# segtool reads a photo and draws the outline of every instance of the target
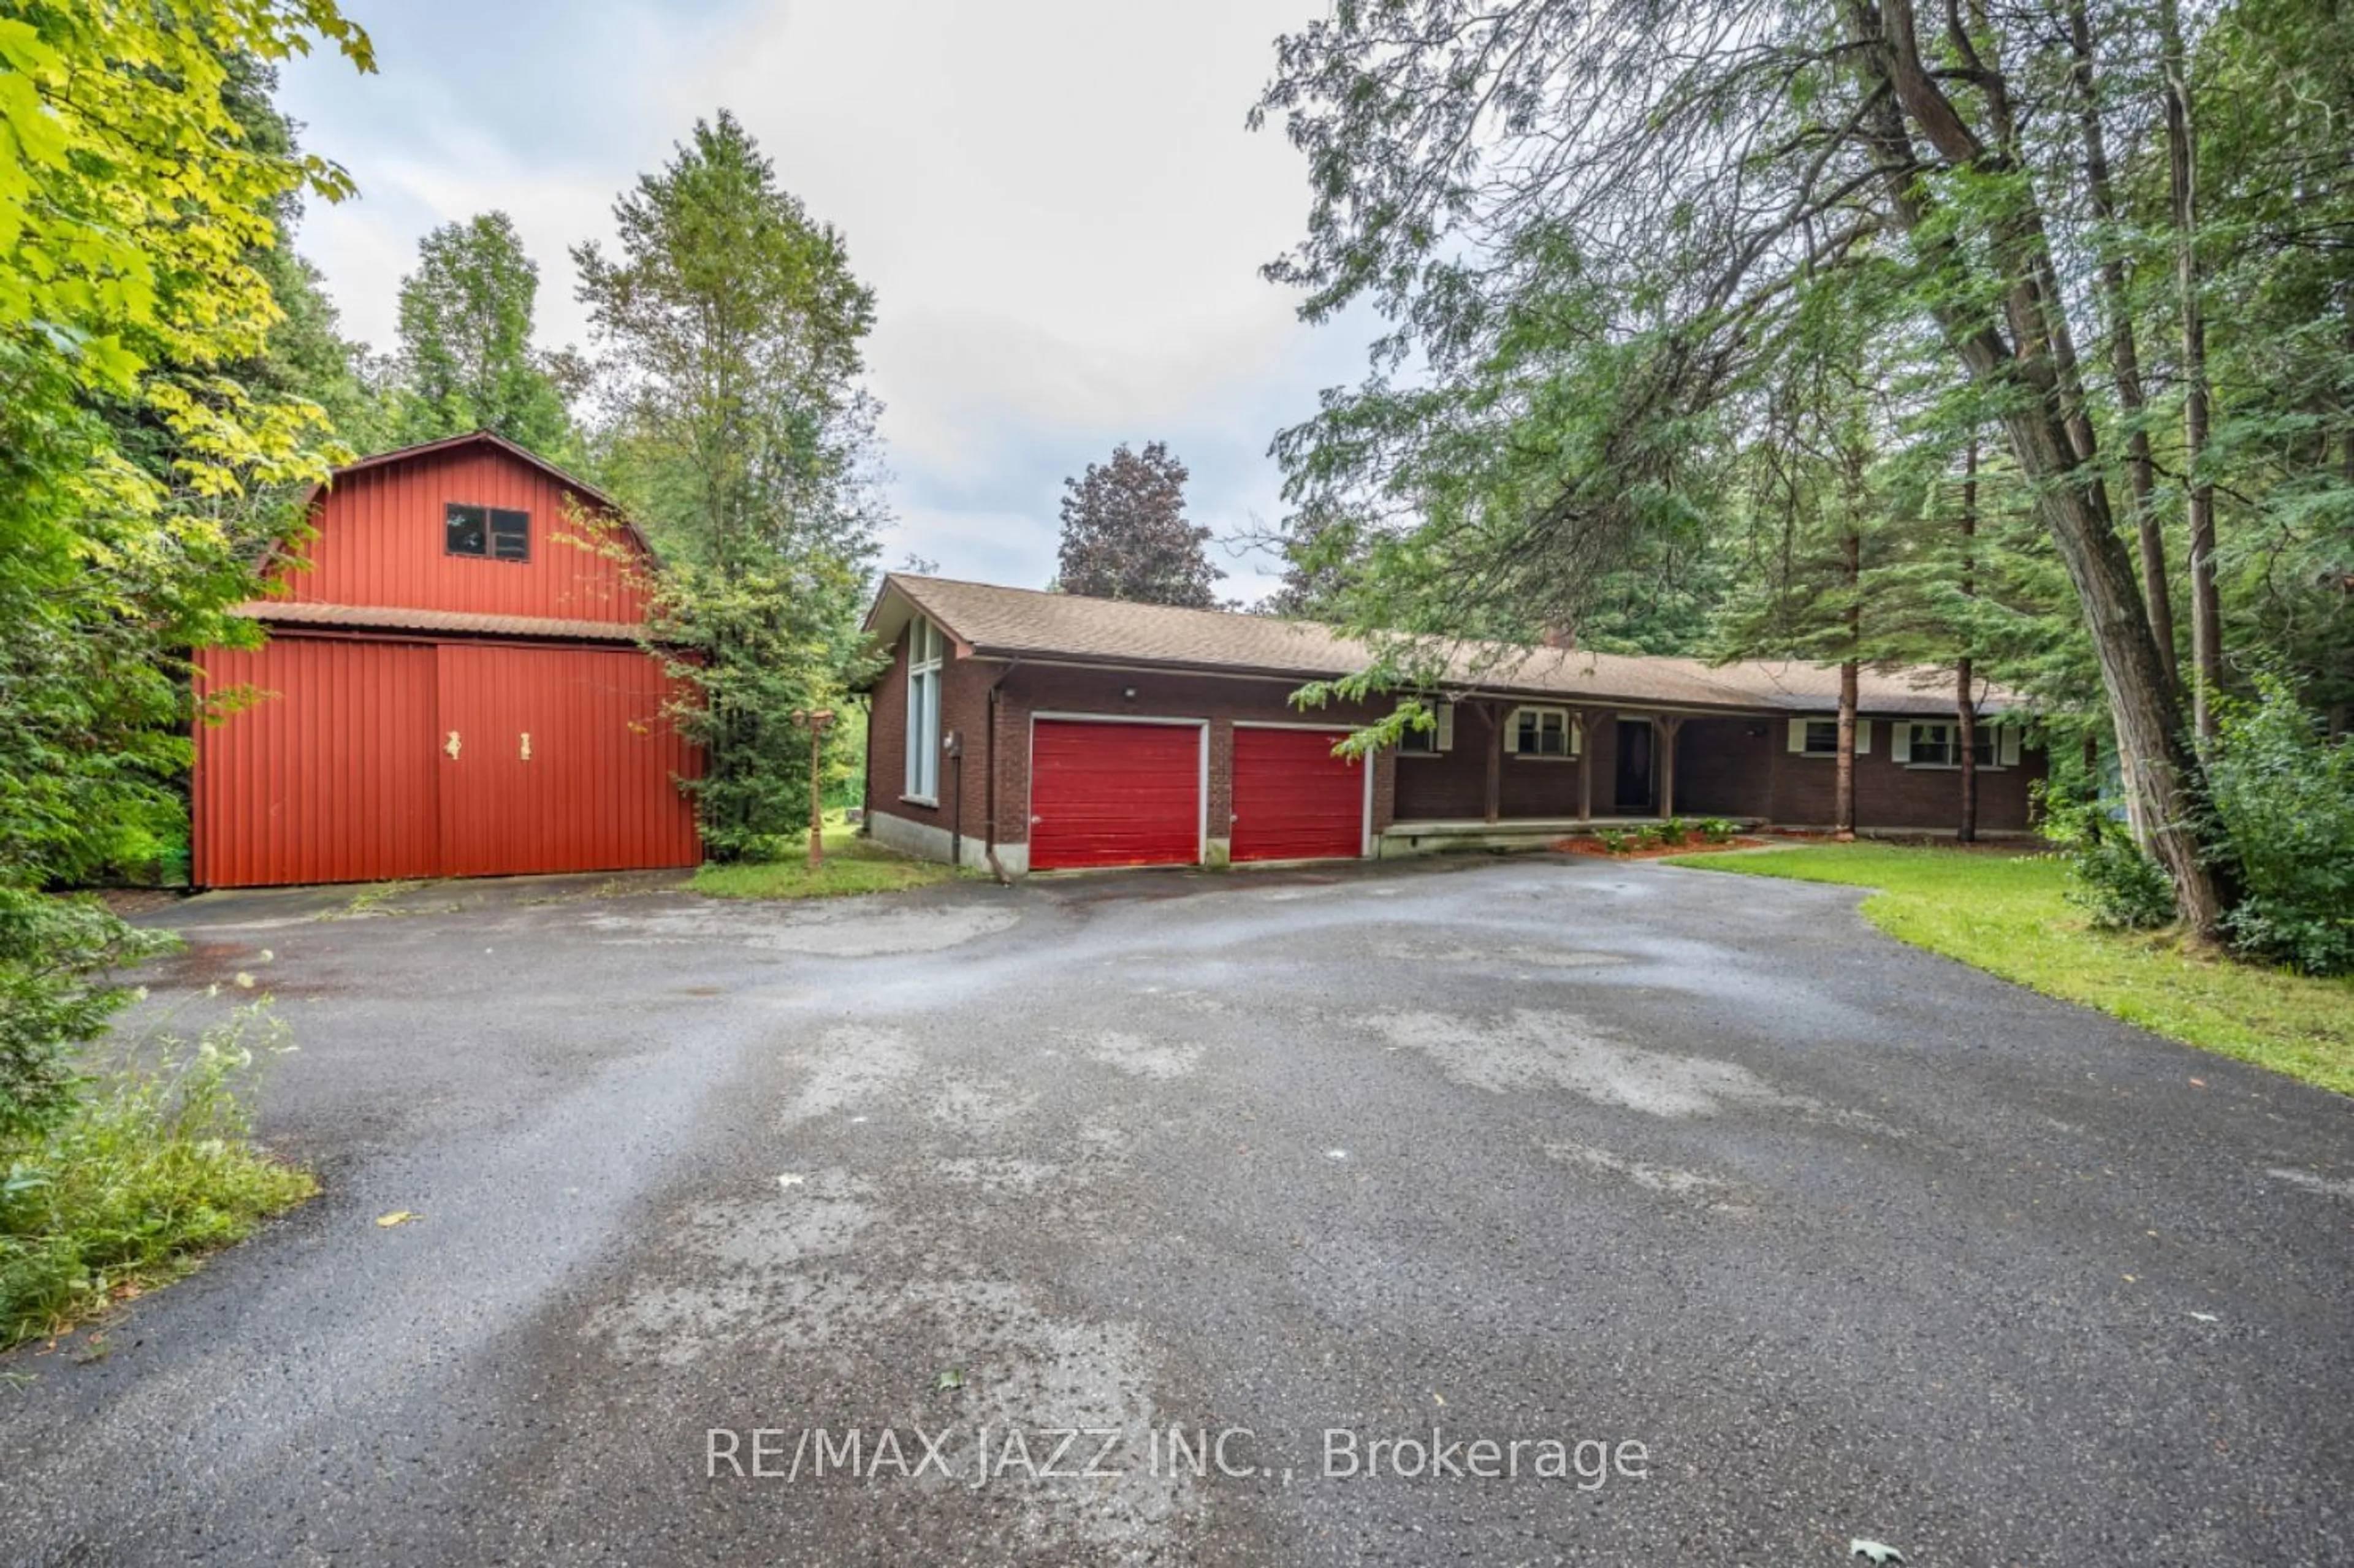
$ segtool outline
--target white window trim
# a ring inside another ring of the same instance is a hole
[[[1816,752],[1806,747],[1807,728],[1813,724],[1830,724],[1836,728],[1837,716],[1826,718],[1819,715],[1793,716],[1788,721],[1787,750],[1792,755],[1817,760],[1835,760],[1838,754],[1835,739],[1832,749]],[[1855,722],[1855,754],[1859,757],[1871,755],[1873,721],[1859,716]]]
[[[1410,725],[1405,733],[1426,736],[1433,743],[1427,749],[1411,749],[1402,744],[1394,748],[1399,758],[1431,758],[1451,753],[1454,742],[1455,703],[1449,701],[1425,701],[1424,705],[1434,717],[1434,728],[1429,731],[1415,731]]]
[[[1564,762],[1576,760],[1582,753],[1583,727],[1576,715],[1565,707],[1548,705],[1520,705],[1510,710],[1504,717],[1503,755],[1509,758],[1542,762]],[[1520,716],[1525,713],[1559,715],[1563,721],[1566,750],[1563,753],[1523,752],[1517,749]]]
[[[910,621],[907,724],[902,801],[937,809],[942,713],[942,679],[946,640],[928,619],[918,615]]]
[[[1931,771],[1960,771],[1960,761],[1936,763],[1913,760],[1912,753],[1914,732],[1916,728],[1935,728],[1948,735],[1948,749],[1958,755],[1959,720],[1901,720],[1893,725],[1893,759],[1910,769]],[[1993,760],[1977,763],[1976,772],[2000,772],[2020,765],[2020,733],[2016,726],[1996,726],[1980,721],[1979,734],[1991,734]]]

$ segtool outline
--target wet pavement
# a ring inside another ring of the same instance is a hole
[[[1914,1564],[2347,1563],[2354,1408],[2354,1105],[2040,998],[1880,938],[1853,915],[1853,891],[1590,861],[1479,858],[1299,874],[1136,874],[792,906],[710,903],[656,876],[216,895],[158,913],[190,946],[152,971],[152,1008],[193,1027],[260,980],[301,1041],[262,1090],[261,1136],[321,1173],[323,1196],[114,1323],[102,1360],[18,1351],[0,1389],[0,1560],[20,1563],[1841,1563],[1855,1537],[1892,1543]]]

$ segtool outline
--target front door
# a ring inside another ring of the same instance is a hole
[[[1621,814],[1647,814],[1655,808],[1653,757],[1654,727],[1649,721],[1618,720],[1616,726],[1616,810]]]

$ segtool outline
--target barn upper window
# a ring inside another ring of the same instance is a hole
[[[528,512],[461,503],[449,503],[445,514],[445,549],[447,554],[519,562],[529,560],[529,515]]]

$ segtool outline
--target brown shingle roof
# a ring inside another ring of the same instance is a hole
[[[1303,680],[1343,676],[1373,662],[1373,650],[1324,624],[1227,611],[1189,609],[891,573],[866,620],[867,630],[880,641],[893,641],[912,613],[923,612],[971,652],[988,656],[1264,674]],[[1714,667],[1685,658],[1614,654],[1465,641],[1446,648],[1447,684],[1468,691],[1720,709],[1827,712],[1837,709],[1838,671],[1793,662],[1750,662]],[[1860,707],[1868,713],[1946,715],[1954,707],[1952,675],[1940,670],[1874,673],[1860,674]],[[1980,706],[1987,712],[2018,705],[2012,695],[1989,688]]]
[[[351,606],[263,599],[239,603],[233,613],[272,625],[307,625],[364,630],[379,629],[631,643],[637,641],[637,627],[616,621],[531,617],[376,606]]]

